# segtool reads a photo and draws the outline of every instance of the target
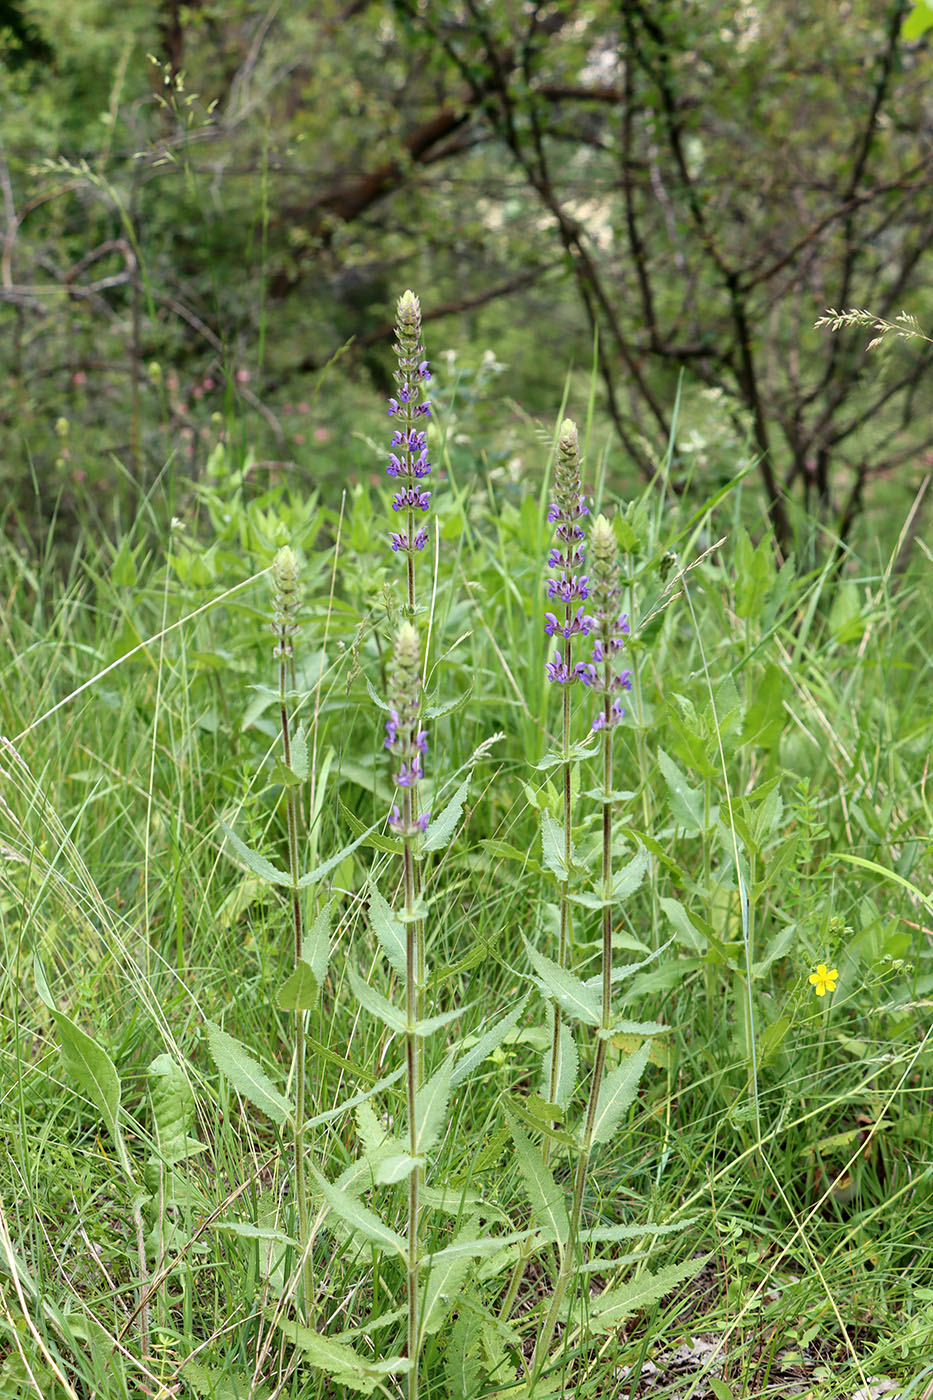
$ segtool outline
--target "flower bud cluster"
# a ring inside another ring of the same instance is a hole
[[[555,574],[547,583],[548,598],[564,604],[563,616],[549,611],[544,614],[546,635],[562,637],[567,644],[573,636],[589,634],[594,623],[583,606],[589,595],[589,578],[579,573],[585,564],[584,533],[579,522],[588,512],[582,488],[577,427],[572,420],[565,419],[558,434],[554,502],[549,506],[548,520],[556,525],[555,536],[556,542],[548,557],[548,566]],[[548,679],[559,684],[568,684],[577,679],[577,670],[569,665],[567,657],[557,650],[546,668]]]
[[[612,525],[605,516],[599,515],[594,523],[590,535],[592,578],[592,603],[595,615],[590,619],[594,639],[590,662],[577,664],[574,671],[583,684],[604,696],[603,708],[593,721],[592,730],[599,730],[619,723],[626,714],[618,693],[632,688],[632,675],[629,669],[618,669],[618,658],[625,646],[630,627],[628,616],[619,611],[621,592],[619,577],[618,547]]]
[[[399,763],[393,775],[394,782],[402,789],[411,791],[424,777],[422,759],[427,751],[427,731],[420,729],[421,691],[419,644],[417,631],[410,622],[404,622],[397,633],[392,665],[389,716],[385,726],[386,734],[385,747]],[[403,803],[404,811],[393,805],[389,821],[390,827],[400,835],[409,837],[425,832],[431,813],[423,812],[414,820],[410,820],[411,800]]]
[[[290,547],[284,546],[277,551],[272,567],[272,575],[274,588],[272,628],[278,639],[273,655],[278,658],[283,656],[290,657],[294,654],[291,639],[298,630],[297,614],[300,603],[300,568],[297,556]]]
[[[421,343],[421,311],[419,298],[408,289],[397,301],[396,348],[398,366],[394,374],[396,394],[388,400],[388,415],[397,419],[392,437],[387,474],[400,481],[400,489],[393,499],[393,510],[407,512],[407,529],[390,534],[392,550],[410,555],[424,548],[428,537],[427,530],[423,525],[415,531],[414,510],[427,512],[432,494],[416,485],[430,473],[426,434],[420,423],[431,416],[431,405],[424,397],[424,386],[431,378],[428,362],[422,358],[425,349]]]

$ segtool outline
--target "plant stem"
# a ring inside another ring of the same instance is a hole
[[[304,1140],[305,1098],[305,1012],[299,1007],[295,1012],[296,1101],[294,1139],[295,1163],[295,1187],[297,1196],[305,1320],[311,1322],[314,1294],[314,1277],[306,1187]],[[286,809],[290,884],[294,935],[294,961],[296,968],[301,958],[303,933],[299,871],[298,830],[299,825],[298,792],[296,785],[286,788]],[[285,767],[291,766],[291,748],[286,700],[287,658],[282,653],[279,666],[280,712]]]
[[[416,898],[416,867],[409,837],[404,837],[403,866],[406,917],[406,999],[408,1027],[406,1037],[407,1089],[410,1156],[415,1159],[418,1150],[417,1099],[421,1076],[421,1059],[415,1027],[420,1015],[421,990],[418,930],[413,916]],[[409,1175],[408,1257],[407,1266],[407,1354],[411,1362],[407,1383],[407,1400],[417,1400],[419,1389],[419,1285],[420,1169],[414,1165]],[[405,828],[411,828],[413,807],[411,790],[405,790],[402,800],[402,814]]]
[[[601,911],[601,969],[602,999],[601,1018],[583,1135],[575,1175],[567,1241],[548,1311],[537,1340],[531,1366],[528,1394],[532,1394],[546,1359],[562,1303],[574,1272],[585,1185],[593,1144],[598,1100],[605,1067],[608,1040],[612,1022],[611,994],[612,982],[611,904],[612,878],[612,810],[609,797],[612,791],[613,731],[611,723],[611,700],[608,689],[604,695],[604,726],[601,731],[603,766],[602,780],[603,794],[601,881],[603,905]]]

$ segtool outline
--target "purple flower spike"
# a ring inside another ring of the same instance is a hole
[[[548,636],[564,638],[563,654],[555,652],[555,661],[546,664],[547,679],[559,684],[568,684],[585,679],[578,666],[572,665],[570,648],[572,637],[589,634],[593,620],[585,613],[582,603],[590,596],[590,579],[581,572],[585,562],[584,533],[577,522],[589,512],[582,490],[577,428],[568,418],[561,425],[558,437],[554,487],[555,499],[549,507],[548,520],[555,525],[555,543],[548,554],[548,566],[555,574],[547,582],[548,598],[564,604],[563,616],[551,611],[545,612],[545,631]]]
[[[418,633],[410,622],[402,623],[396,638],[392,664],[389,717],[385,725],[386,734],[385,745],[397,763],[392,779],[404,795],[401,805],[393,804],[388,822],[392,829],[407,838],[423,833],[429,819],[426,814],[414,815],[411,790],[425,777],[422,760],[428,749],[428,732],[420,727],[421,685]]]
[[[428,362],[423,357],[424,348],[421,344],[421,311],[419,299],[410,289],[397,302],[395,394],[388,399],[388,416],[397,418],[398,424],[391,437],[387,474],[403,482],[403,488],[393,498],[393,510],[408,513],[408,529],[390,534],[391,550],[412,556],[428,542],[425,530],[414,531],[414,510],[427,511],[432,493],[418,490],[414,484],[430,474],[431,466],[428,458],[426,433],[417,425],[420,421],[431,417],[431,404],[424,398],[425,386],[431,378]]]
[[[590,661],[578,668],[582,683],[603,696],[603,708],[593,721],[592,728],[596,731],[616,726],[624,717],[625,711],[618,697],[609,704],[609,697],[632,688],[632,672],[627,669],[618,670],[617,656],[624,649],[630,629],[628,615],[618,611],[620,593],[618,549],[612,524],[601,514],[593,524],[590,537],[592,581],[592,604],[596,613],[590,620],[594,637]]]

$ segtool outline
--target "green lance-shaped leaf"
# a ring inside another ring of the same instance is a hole
[[[609,1142],[622,1117],[633,1102],[650,1054],[650,1042],[646,1042],[606,1077],[601,1085],[596,1108],[592,1142],[596,1144]]]
[[[344,859],[366,841],[376,829],[378,823],[374,823],[361,834],[357,839],[329,858],[315,869],[301,876],[297,883],[299,888],[304,889],[319,883],[332,870],[341,864]]]
[[[334,1185],[312,1164],[312,1172],[328,1206],[346,1224],[359,1235],[377,1246],[394,1251],[400,1258],[407,1259],[408,1243],[389,1227],[372,1211],[354,1196]]]
[[[408,1027],[407,1017],[404,1011],[396,1007],[386,998],[373,988],[348,965],[346,971],[354,996],[361,1006],[394,1031],[404,1033]]]
[[[598,1333],[613,1330],[630,1315],[658,1301],[684,1280],[695,1277],[704,1263],[704,1259],[694,1258],[682,1264],[661,1269],[654,1274],[647,1272],[623,1287],[605,1292],[595,1300],[595,1308],[588,1319],[591,1330]]]
[[[596,989],[588,987],[576,977],[536,950],[526,937],[525,942],[528,955],[537,974],[535,980],[546,996],[557,1001],[558,1005],[571,1017],[593,1026],[599,1025],[601,1017],[601,1005]]]
[[[280,1010],[294,1012],[314,1010],[318,1005],[320,997],[320,986],[309,963],[302,958],[279,989],[277,995],[277,1004]]]
[[[303,725],[299,725],[290,738],[290,764],[291,770],[299,781],[305,781],[308,777],[310,772],[306,734]]]
[[[273,865],[264,855],[245,844],[242,839],[219,817],[218,823],[224,833],[225,841],[224,850],[267,882],[275,885],[286,886],[291,884],[291,877],[289,873]]]
[[[377,1361],[361,1356],[347,1342],[330,1338],[298,1323],[292,1319],[277,1315],[270,1310],[267,1314],[286,1338],[298,1347],[312,1365],[325,1372],[336,1384],[366,1395],[372,1394],[377,1389],[384,1390],[383,1381],[386,1376],[406,1373],[412,1365],[408,1359],[397,1356]]]
[[[451,1087],[455,1087],[469,1076],[506,1038],[515,1028],[528,1002],[527,993],[512,1010],[479,1038],[474,1046],[461,1057],[451,1073]]]
[[[278,1125],[291,1121],[293,1114],[292,1104],[280,1094],[262,1068],[241,1043],[213,1023],[207,1020],[206,1025],[210,1052],[218,1069],[224,1074],[236,1091]]]
[[[578,1069],[578,1052],[572,1029],[567,1023],[562,1021],[559,1030],[557,1071],[553,1102],[565,1109],[568,1107],[576,1085]],[[543,1057],[541,1094],[545,1100],[550,1099],[551,1077],[553,1043],[545,1051]],[[551,1018],[554,1013],[551,1007]]]
[[[327,973],[331,952],[331,911],[333,900],[329,900],[321,909],[303,935],[301,956],[303,960],[309,964],[319,987],[323,986]]]
[[[566,883],[570,877],[565,859],[563,830],[549,812],[541,811],[541,831],[542,857],[544,865],[559,883]]]
[[[452,1055],[448,1055],[444,1062],[431,1078],[416,1091],[416,1150],[421,1155],[425,1154],[438,1140],[445,1123],[451,1088]]]
[[[445,849],[452,839],[461,816],[463,805],[469,790],[469,778],[459,785],[454,794],[443,810],[429,825],[421,846],[422,851],[433,851]]]
[[[34,960],[34,976],[39,997],[50,1011],[60,1036],[60,1051],[63,1068],[90,1100],[101,1115],[115,1145],[121,1166],[128,1177],[133,1178],[132,1168],[119,1123],[121,1084],[116,1068],[108,1053],[56,1006],[37,956]]]
[[[658,749],[658,765],[668,788],[673,819],[677,826],[689,831],[703,830],[705,825],[703,795],[701,789],[690,788],[684,775],[669,756],[663,750]]]
[[[538,1225],[552,1233],[556,1239],[562,1257],[569,1233],[569,1220],[563,1193],[556,1183],[550,1171],[512,1113],[506,1108],[505,1113],[516,1149],[517,1162],[523,1178],[533,1217]]]
[[[190,1152],[188,1134],[193,1125],[196,1105],[193,1092],[184,1069],[171,1055],[164,1053],[153,1059],[147,1070],[147,1079],[152,1107],[154,1128],[160,1159],[169,1166],[186,1158]]]
[[[370,886],[368,914],[372,929],[391,967],[403,979],[407,977],[407,959],[406,932],[403,924],[375,886]]]
[[[610,897],[604,898],[600,892],[583,891],[569,895],[572,901],[590,909],[597,909],[614,906],[627,900],[642,884],[649,865],[649,855],[645,846],[640,846],[636,853],[628,863],[617,871],[613,877]]]
[[[461,1258],[450,1256],[439,1262],[432,1262],[429,1267],[424,1269],[424,1282],[421,1289],[421,1304],[419,1313],[421,1320],[421,1338],[436,1333],[444,1323],[460,1295],[464,1283],[472,1265],[471,1256],[465,1255]],[[471,1221],[458,1233],[455,1242],[475,1240],[479,1225]]]

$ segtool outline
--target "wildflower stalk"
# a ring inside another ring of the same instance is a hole
[[[428,543],[428,530],[424,524],[416,528],[417,512],[427,513],[432,493],[421,485],[431,472],[424,422],[431,417],[431,404],[425,397],[425,386],[432,378],[421,340],[421,310],[419,298],[409,288],[398,300],[396,310],[396,344],[395,395],[388,399],[388,415],[395,420],[387,471],[400,485],[392,501],[394,511],[403,515],[407,528],[389,534],[392,550],[405,556],[406,562],[408,617],[413,620],[416,611],[415,556]],[[424,921],[417,919],[414,924],[417,1000],[417,1019],[423,1019],[423,995],[425,955]],[[408,792],[409,822],[418,822],[418,793],[414,788]],[[411,871],[413,908],[420,895],[420,872],[415,864]],[[415,1048],[417,1082],[423,1080],[423,1046],[419,1043]]]
[[[414,1162],[418,1155],[417,1097],[421,1082],[421,1058],[416,1030],[423,996],[423,964],[418,945],[418,931],[424,924],[417,914],[418,896],[415,849],[428,824],[430,813],[415,813],[416,787],[423,777],[422,759],[427,749],[427,733],[420,729],[421,688],[419,636],[412,622],[404,622],[397,633],[392,667],[390,705],[384,744],[399,764],[392,777],[400,790],[400,803],[393,805],[389,820],[390,828],[401,838],[406,940],[406,1066],[409,1154],[414,1161],[409,1175],[407,1280],[407,1354],[412,1364],[407,1378],[407,1400],[417,1400],[419,1387],[420,1169]]]
[[[572,860],[572,833],[571,684],[580,677],[572,664],[573,638],[588,633],[592,619],[585,614],[583,604],[588,596],[588,578],[577,573],[584,565],[583,533],[578,521],[589,512],[583,497],[577,428],[571,419],[565,419],[559,429],[555,478],[555,502],[549,509],[548,520],[556,523],[556,543],[549,554],[548,563],[554,574],[548,584],[548,597],[564,602],[563,618],[550,611],[545,614],[545,629],[548,635],[562,638],[563,648],[554,652],[554,660],[547,665],[547,678],[562,686],[561,769],[562,785],[564,880],[560,883],[558,965],[566,967],[571,928],[569,877]],[[560,1061],[561,1012],[554,1000],[548,1102],[553,1103],[557,1098]],[[546,1135],[542,1148],[545,1164],[549,1158],[550,1140]]]
[[[530,1393],[543,1369],[565,1294],[574,1272],[586,1179],[593,1147],[598,1101],[604,1075],[608,1041],[612,1030],[612,840],[613,734],[625,713],[618,696],[620,691],[631,689],[631,671],[616,671],[617,656],[630,629],[627,616],[618,612],[621,594],[617,545],[610,522],[601,514],[594,522],[590,537],[594,617],[590,619],[594,637],[592,660],[575,668],[582,683],[602,694],[602,707],[593,722],[593,730],[600,734],[602,763],[601,952],[601,1015],[586,1113],[575,1174],[567,1243],[545,1320],[537,1339],[531,1367]]]
[[[273,654],[279,661],[279,703],[284,765],[292,768],[292,741],[290,733],[287,703],[289,680],[293,690],[295,681],[293,637],[298,630],[297,613],[300,599],[298,559],[293,550],[286,546],[278,551],[273,562],[274,600],[273,627],[278,640]],[[295,1052],[296,1098],[294,1137],[295,1167],[295,1187],[297,1198],[305,1316],[310,1320],[314,1294],[314,1279],[305,1173],[304,1133],[305,1107],[305,1012],[300,1008],[295,1011]],[[297,784],[288,784],[285,792],[289,874],[294,938],[294,960],[296,968],[301,960],[303,936],[301,897],[299,885],[299,801]]]
[[[549,507],[548,520],[556,524],[555,541],[547,560],[552,576],[547,583],[548,597],[565,603],[562,617],[551,611],[545,613],[545,633],[562,641],[545,667],[548,680],[562,686],[561,762],[564,880],[560,882],[559,909],[559,937],[557,961],[562,968],[566,966],[571,930],[569,879],[572,860],[572,824],[573,820],[570,686],[580,678],[579,668],[572,665],[573,638],[588,634],[592,621],[582,606],[588,596],[588,578],[579,574],[585,562],[584,533],[578,522],[589,513],[583,494],[577,428],[572,419],[563,420],[558,435],[553,504]],[[559,1091],[561,1028],[561,1011],[557,1000],[552,1001],[552,1033],[548,1077],[548,1103],[556,1102]],[[533,1247],[530,1243],[519,1255],[500,1307],[500,1317],[504,1322],[510,1315]],[[542,1145],[542,1159],[547,1166],[552,1141],[546,1133]]]

